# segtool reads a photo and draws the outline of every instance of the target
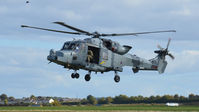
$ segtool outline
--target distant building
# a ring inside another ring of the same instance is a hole
[[[53,102],[54,104],[54,100],[52,99],[50,99],[48,103],[52,104]]]
[[[166,106],[175,106],[173,107],[178,106],[179,106],[179,103],[166,103]]]

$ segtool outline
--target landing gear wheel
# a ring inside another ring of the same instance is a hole
[[[120,76],[116,75],[114,78],[114,80],[117,84],[120,80]]]
[[[91,79],[90,75],[88,74],[85,75],[85,80],[88,81]]]
[[[73,78],[73,80],[76,76],[73,72],[71,75],[71,78]]]
[[[77,78],[78,79],[80,75],[78,74],[80,73],[75,73],[75,78]]]

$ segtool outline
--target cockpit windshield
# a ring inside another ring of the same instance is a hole
[[[62,50],[75,50],[79,49],[79,43],[73,42],[66,42],[63,46]]]

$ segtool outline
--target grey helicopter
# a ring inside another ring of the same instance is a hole
[[[81,76],[76,72],[81,69],[88,71],[88,74],[85,75],[85,80],[88,81],[91,79],[91,72],[95,72],[95,73],[99,72],[103,74],[105,72],[114,71],[114,79],[115,83],[120,81],[120,77],[117,72],[122,72],[124,66],[128,66],[132,67],[132,71],[137,74],[141,70],[158,71],[160,74],[164,73],[167,63],[165,57],[168,56],[172,58],[170,59],[174,59],[174,56],[170,53],[169,53],[168,49],[171,39],[169,38],[166,48],[162,48],[159,44],[158,47],[160,49],[153,52],[157,54],[157,56],[153,58],[148,60],[137,56],[133,54],[128,53],[132,47],[128,45],[121,45],[117,42],[106,38],[101,37],[118,36],[126,36],[131,35],[135,36],[143,34],[159,33],[172,32],[176,32],[175,30],[155,31],[149,32],[127,33],[116,33],[108,34],[95,32],[91,33],[87,31],[71,26],[62,22],[55,22],[54,23],[65,27],[74,31],[72,32],[64,31],[38,27],[23,25],[20,26],[24,28],[29,28],[42,30],[69,34],[91,36],[90,38],[86,38],[82,40],[66,41],[61,49],[56,51],[51,49],[47,57],[47,61],[48,59],[50,64],[52,62],[62,66],[70,70],[74,70],[74,74],[73,72],[70,77],[78,79]]]

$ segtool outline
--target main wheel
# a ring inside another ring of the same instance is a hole
[[[116,75],[114,78],[114,80],[117,84],[120,80],[120,76]]]
[[[71,75],[71,78],[75,78],[76,76],[73,72]]]
[[[90,75],[88,74],[85,75],[85,80],[88,81],[91,79]]]
[[[80,73],[75,73],[75,78],[77,78],[78,79],[80,75],[78,74]]]

